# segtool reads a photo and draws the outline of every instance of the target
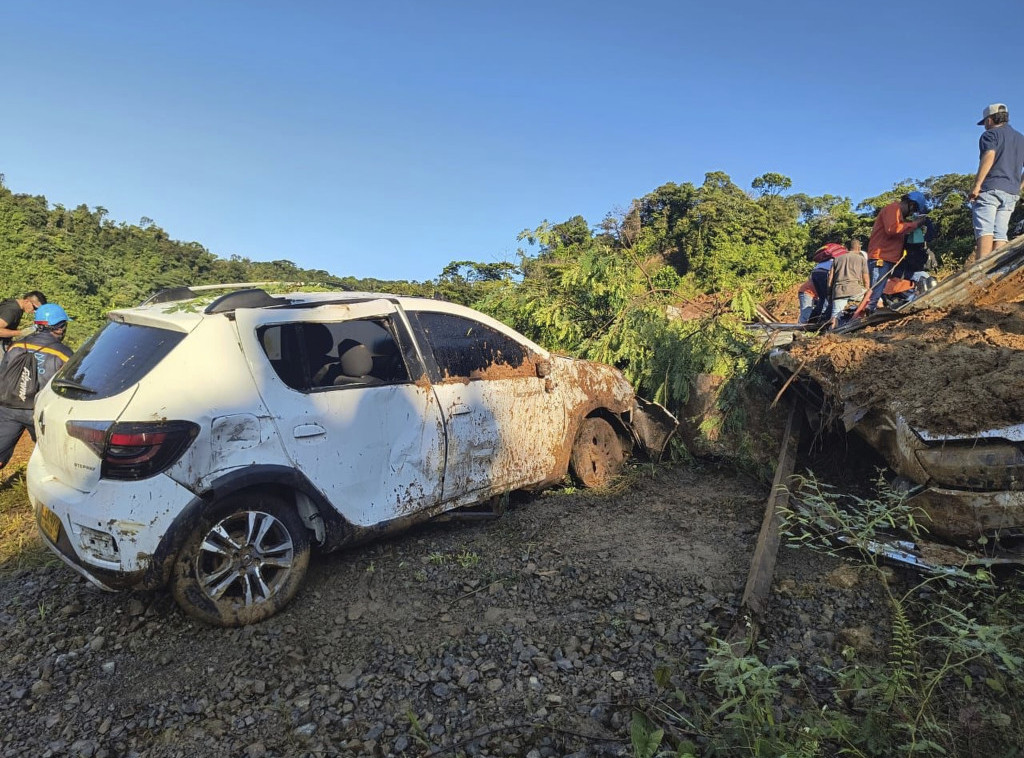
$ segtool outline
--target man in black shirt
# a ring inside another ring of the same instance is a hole
[[[3,351],[7,350],[12,340],[21,335],[19,324],[24,313],[32,315],[38,307],[47,303],[47,299],[43,293],[38,291],[29,291],[21,299],[13,298],[0,302],[0,345]]]

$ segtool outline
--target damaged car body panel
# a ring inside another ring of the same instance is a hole
[[[257,621],[281,608],[295,592],[306,568],[310,543],[328,550],[398,529],[517,489],[538,489],[561,480],[581,460],[580,446],[593,445],[589,435],[620,450],[613,464],[638,443],[653,458],[660,456],[676,427],[676,419],[657,405],[636,399],[628,382],[615,368],[551,354],[494,319],[452,303],[371,293],[299,293],[272,297],[261,290],[243,290],[200,302],[184,290],[185,302],[162,299],[111,314],[110,322],[72,359],[35,403],[39,442],[28,467],[29,493],[45,541],[69,563],[103,588],[170,586],[186,612],[215,625]],[[611,439],[594,431],[610,427]],[[598,444],[587,455],[604,455]]]

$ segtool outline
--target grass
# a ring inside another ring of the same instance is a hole
[[[0,480],[0,578],[24,569],[56,564],[60,562],[42,542],[39,536],[27,495],[23,465],[3,470],[4,479]]]

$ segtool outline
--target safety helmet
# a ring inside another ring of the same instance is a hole
[[[56,304],[48,303],[39,307],[35,312],[34,319],[37,327],[46,328],[54,328],[65,322],[72,320],[61,306]]]
[[[908,193],[906,197],[917,205],[920,212],[924,213],[928,211],[928,202],[923,193],[917,191],[913,191]]]
[[[819,248],[813,255],[812,260],[817,263],[821,263],[849,253],[846,247],[836,243],[829,243]]]

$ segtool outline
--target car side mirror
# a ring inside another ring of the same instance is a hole
[[[551,372],[551,365],[550,361],[544,360],[536,362],[536,375],[540,378],[546,378]]]

